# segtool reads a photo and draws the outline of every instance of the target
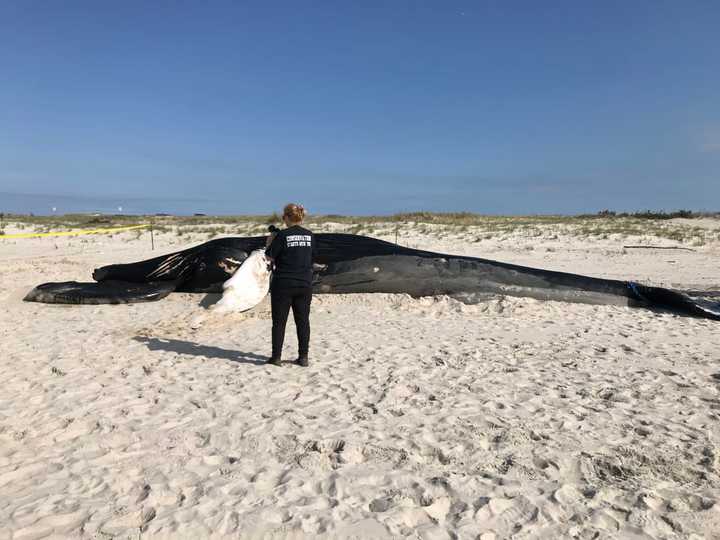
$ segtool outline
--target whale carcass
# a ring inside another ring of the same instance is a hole
[[[318,271],[314,274],[314,293],[406,293],[413,296],[449,295],[468,302],[499,294],[549,300],[598,304],[612,304],[665,309],[681,314],[720,320],[720,304],[712,299],[713,293],[701,296],[688,294],[677,290],[645,285],[632,281],[612,280],[527,267],[480,258],[437,253],[409,248],[365,236],[346,234],[316,234]],[[51,303],[84,304],[127,303],[158,300],[173,292],[222,292],[223,286],[254,250],[264,248],[266,236],[220,238],[177,252],[134,263],[105,266],[93,271],[94,282],[67,282],[42,284],[30,291],[24,300]]]

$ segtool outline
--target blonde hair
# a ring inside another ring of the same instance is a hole
[[[289,203],[284,207],[283,212],[283,217],[288,219],[287,220],[292,223],[301,223],[306,216],[306,211],[302,205],[294,203]]]

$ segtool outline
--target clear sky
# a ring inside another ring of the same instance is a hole
[[[222,202],[229,212],[258,213],[275,210],[286,201],[297,200],[314,212],[363,214],[418,210],[500,213],[570,213],[614,209],[720,209],[720,1],[678,1],[528,2],[407,1],[111,2],[39,2],[19,0],[0,3],[0,192],[64,195],[198,199]]]

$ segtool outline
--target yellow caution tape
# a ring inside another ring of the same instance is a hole
[[[77,230],[60,232],[38,233],[31,233],[5,234],[6,235],[0,234],[0,239],[9,238],[21,238],[42,237],[65,236],[72,236],[92,234],[112,233],[149,227],[149,224],[144,224],[142,225],[138,225],[123,227],[108,228],[88,230]]]

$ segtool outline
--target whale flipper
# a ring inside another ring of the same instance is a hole
[[[260,249],[251,253],[232,277],[223,284],[223,295],[219,302],[212,307],[214,311],[222,313],[231,312],[241,312],[251,309],[261,302],[269,292],[270,282],[270,272],[264,250]]]

